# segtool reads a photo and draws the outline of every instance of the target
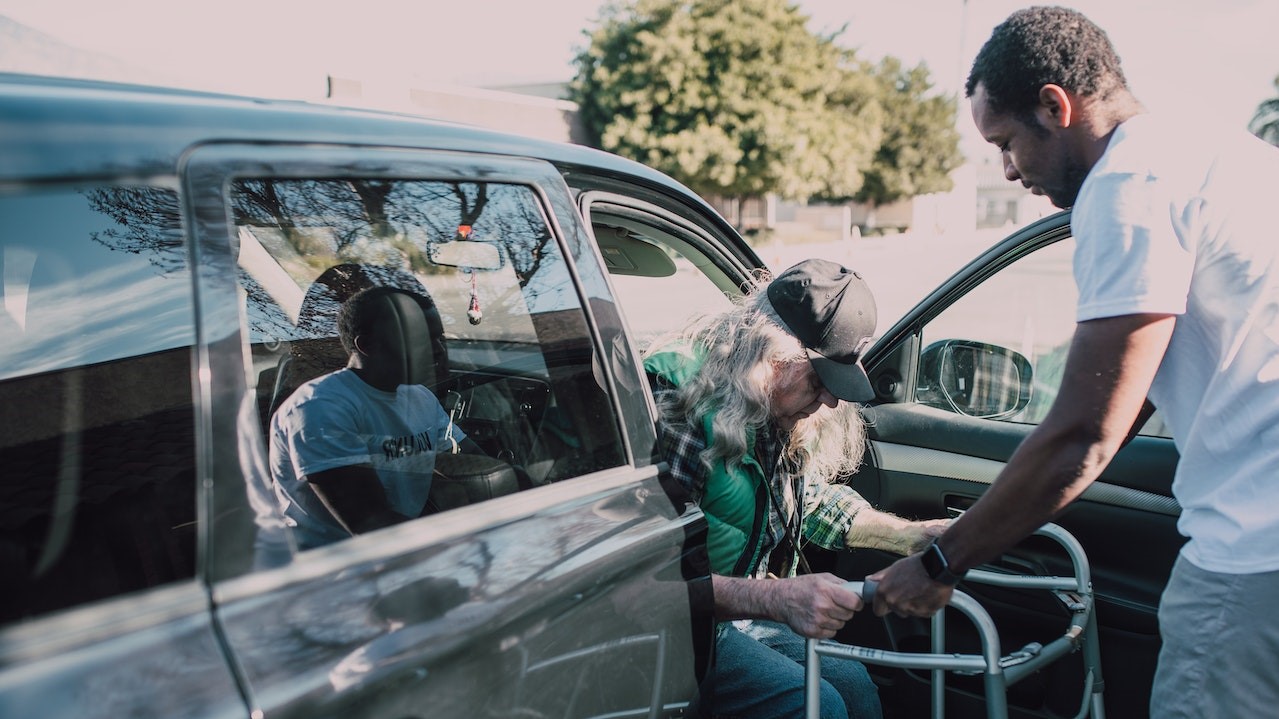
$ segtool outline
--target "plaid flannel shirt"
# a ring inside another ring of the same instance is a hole
[[[780,577],[796,575],[797,548],[792,548],[787,538],[786,522],[795,523],[797,493],[803,497],[802,525],[798,538],[799,543],[811,542],[828,549],[845,548],[845,538],[857,514],[870,503],[850,487],[817,480],[810,481],[795,472],[780,456],[781,442],[775,429],[770,425],[757,433],[755,444],[756,457],[767,473],[770,486],[763,539],[763,551],[757,564],[747,570],[748,576],[762,577],[772,574]],[[664,419],[658,422],[659,442],[664,451],[671,475],[698,501],[704,496],[708,473],[699,455],[708,446],[700,424]],[[654,392],[660,403],[663,395],[675,390],[662,387]],[[784,550],[775,557],[771,555],[780,548]]]

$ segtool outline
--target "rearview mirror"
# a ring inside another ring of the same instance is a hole
[[[950,339],[933,343],[922,351],[916,397],[921,403],[971,417],[991,419],[1003,419],[1015,415],[1028,405],[1032,391],[1032,368],[1030,362],[1019,353],[997,346],[975,341]]]
[[[497,246],[488,242],[469,240],[454,240],[454,241],[428,245],[428,256],[433,263],[441,266],[465,268],[469,270],[494,271],[502,268],[502,255]]]

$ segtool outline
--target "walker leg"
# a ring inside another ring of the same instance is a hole
[[[938,668],[931,671],[931,715],[933,719],[944,719],[945,709],[945,680],[946,670]],[[935,654],[945,654],[945,607],[934,614],[931,621],[931,651]]]
[[[820,719],[820,660],[816,649],[818,640],[810,638],[806,640],[805,685],[805,719]]]
[[[1084,639],[1082,650],[1085,667],[1085,671],[1091,673],[1093,678],[1090,713],[1088,716],[1092,719],[1105,719],[1104,692],[1104,679],[1102,673],[1099,643],[1099,634],[1095,609],[1090,615],[1084,629]]]

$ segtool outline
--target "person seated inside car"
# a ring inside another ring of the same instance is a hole
[[[280,406],[271,419],[269,453],[273,483],[286,522],[292,529],[299,549],[313,548],[420,516],[426,507],[438,454],[459,451],[481,455],[485,453],[456,426],[435,395],[420,382],[433,364],[430,321],[439,326],[438,312],[432,300],[418,293],[386,286],[366,289],[352,296],[341,307],[337,319],[339,339],[349,356],[347,366],[303,384]]]

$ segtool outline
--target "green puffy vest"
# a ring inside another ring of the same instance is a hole
[[[756,566],[761,552],[766,510],[769,505],[765,471],[754,456],[754,431],[748,435],[749,452],[735,471],[730,471],[723,460],[716,460],[707,479],[704,497],[698,502],[708,522],[708,550],[712,571],[716,574],[731,576],[744,576]],[[646,372],[660,377],[673,386],[678,386],[700,368],[704,354],[683,345],[664,348],[643,360]],[[702,429],[708,444],[713,440],[712,423],[715,415],[714,411],[702,418]]]

